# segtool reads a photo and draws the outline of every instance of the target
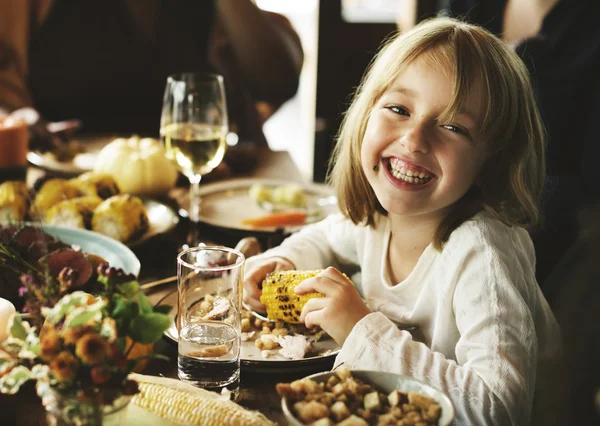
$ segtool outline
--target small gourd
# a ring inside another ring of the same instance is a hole
[[[95,172],[111,174],[117,182],[122,193],[126,193],[149,197],[164,196],[174,187],[177,179],[177,170],[174,164],[165,155],[165,150],[158,140],[150,138],[140,138],[136,135],[129,138],[118,138],[112,141],[101,150],[94,166]]]

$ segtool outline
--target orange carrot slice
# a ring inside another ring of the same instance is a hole
[[[276,212],[264,216],[253,218],[245,219],[240,222],[244,225],[255,227],[280,227],[292,225],[301,225],[305,223],[307,216],[307,212],[297,211],[288,211],[286,212]]]

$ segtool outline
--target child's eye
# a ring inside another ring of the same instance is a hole
[[[451,131],[452,132],[468,136],[468,132],[460,127],[450,124],[446,124],[448,125],[442,125],[443,128]]]
[[[406,116],[410,116],[410,114],[404,107],[400,106],[392,105],[393,106],[389,106],[386,108],[397,114]]]

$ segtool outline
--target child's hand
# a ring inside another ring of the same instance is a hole
[[[293,263],[286,259],[281,257],[272,257],[274,258],[269,258],[255,265],[245,273],[243,298],[244,302],[250,306],[254,311],[262,313],[266,312],[265,306],[260,303],[260,296],[262,292],[261,285],[267,274],[274,271],[292,270],[296,268]]]
[[[326,297],[313,298],[306,303],[299,319],[308,327],[318,325],[326,331],[338,344],[342,345],[356,323],[371,312],[364,302],[353,284],[339,271],[333,267],[329,267],[316,277],[307,279],[297,286],[295,291],[298,295],[315,291],[322,293]]]

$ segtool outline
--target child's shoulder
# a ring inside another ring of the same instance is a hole
[[[447,243],[444,247],[444,251],[451,252],[455,254],[462,253],[466,254],[474,251],[491,253],[508,252],[520,252],[527,256],[532,256],[534,251],[533,244],[527,230],[519,226],[509,226],[486,212],[481,212],[470,219],[466,221],[453,231]]]

